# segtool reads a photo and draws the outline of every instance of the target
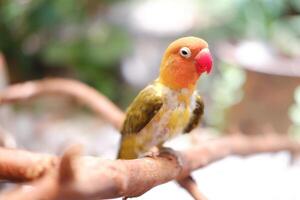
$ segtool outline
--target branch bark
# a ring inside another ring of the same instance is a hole
[[[28,151],[13,149],[4,148],[0,147],[0,179],[8,180],[13,181],[29,181],[34,180],[40,177],[45,174],[48,170],[53,169],[53,167],[57,165],[58,159],[57,157],[51,155],[45,154],[32,153]]]
[[[58,78],[53,78],[51,79],[47,79],[35,81],[30,81],[23,83],[13,85],[8,87],[0,93],[0,104],[11,103],[28,100],[28,99],[36,97],[43,95],[52,94],[66,95],[71,96],[77,100],[81,103],[85,105],[96,113],[100,115],[114,126],[119,129],[121,126],[124,119],[124,113],[114,104],[106,97],[93,88],[87,85],[75,80]]]
[[[184,188],[196,199],[206,199],[198,190],[196,184],[189,175],[192,171],[206,166],[212,162],[233,154],[244,156],[264,152],[275,152],[284,150],[288,150],[294,155],[300,152],[300,145],[287,137],[274,134],[269,135],[250,137],[240,135],[228,136],[202,144],[183,152],[179,152],[178,156],[164,153],[156,158],[145,158],[133,160],[119,160],[115,161],[105,160],[95,157],[78,156],[78,149],[72,149],[68,151],[60,158],[52,155],[33,153],[15,149],[8,149],[0,148],[0,178],[13,181],[33,181],[29,186],[23,186],[13,191],[0,195],[0,199],[80,199],[111,198],[123,196],[131,197],[138,196],[158,185],[173,180],[177,180],[180,185]],[[45,94],[60,94],[72,96],[111,123],[116,127],[120,128],[124,118],[124,113],[109,100],[94,89],[84,84],[74,80],[58,79],[46,79],[39,81],[31,81],[24,83],[11,86],[0,93],[0,104],[22,101]]]
[[[193,176],[189,176],[180,180],[177,180],[177,182],[181,187],[186,189],[191,196],[196,200],[207,200],[207,198],[199,191],[196,181],[191,177]]]
[[[95,157],[79,156],[77,150],[70,150],[51,168],[44,168],[44,174],[48,171],[52,172],[32,183],[30,189],[22,187],[11,192],[0,195],[0,199],[20,200],[27,199],[37,200],[42,199],[53,200],[72,199],[76,200],[83,199],[99,199],[114,198],[123,196],[130,197],[134,197],[139,196],[154,187],[172,180],[181,180],[189,175],[193,171],[208,165],[229,155],[238,155],[245,156],[258,153],[269,152],[276,152],[286,150],[294,154],[300,152],[300,144],[289,138],[281,135],[270,134],[262,136],[247,136],[239,135],[229,136],[209,141],[182,152],[178,152],[178,157],[173,154],[168,154],[164,153],[154,158],[147,157],[133,160],[106,160]],[[17,150],[20,156],[23,160],[24,165],[16,165],[14,171],[19,171],[24,168],[25,164],[29,168],[35,168],[36,163],[31,161],[35,157],[40,158],[41,154],[30,153]],[[3,155],[8,150],[0,149],[0,172],[10,167],[1,167],[5,163],[13,164],[10,159]],[[22,176],[18,179],[29,179],[22,173],[18,173],[10,177]],[[72,172],[64,173],[63,170],[72,170]],[[64,167],[62,163],[67,163],[68,167]],[[28,177],[32,180],[32,175]]]

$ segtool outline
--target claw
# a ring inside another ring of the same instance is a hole
[[[153,147],[150,151],[144,154],[143,157],[157,158],[159,155],[159,148],[157,147]]]
[[[159,153],[159,155],[163,156],[166,155],[170,155],[174,157],[175,157],[177,162],[180,167],[183,167],[183,163],[184,165],[181,155],[179,153],[171,148],[167,147],[161,147]]]

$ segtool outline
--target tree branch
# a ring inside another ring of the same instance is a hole
[[[120,128],[124,119],[124,113],[108,99],[103,95],[93,88],[87,85],[75,80],[66,79],[58,78],[53,78],[51,79],[47,79],[35,81],[30,81],[23,83],[17,84],[10,86],[0,93],[0,104],[11,103],[27,100],[30,98],[48,94],[58,94],[71,96],[80,102],[85,105],[108,121],[117,128]]]
[[[9,149],[0,147],[0,179],[15,181],[30,181],[38,178],[45,174],[48,170],[53,168],[57,164],[58,158],[54,156],[46,154],[31,153],[27,151],[15,149]]]
[[[207,199],[199,190],[196,181],[191,177],[193,176],[189,176],[180,180],[177,180],[177,182],[182,188],[186,189],[191,196],[196,200],[207,200]]]
[[[20,200],[29,198],[33,200],[44,199],[50,200],[55,199],[101,199],[121,197],[121,196],[134,197],[139,196],[154,187],[172,180],[181,180],[189,175],[193,171],[208,165],[229,155],[238,155],[245,156],[258,153],[269,152],[276,152],[286,150],[293,153],[300,152],[300,144],[282,135],[269,134],[262,136],[247,136],[239,135],[229,136],[209,141],[182,152],[178,152],[179,159],[173,154],[168,154],[164,153],[157,157],[153,158],[148,157],[132,160],[106,160],[95,157],[79,156],[77,150],[69,150],[62,158],[60,162],[54,162],[55,166],[50,169],[54,169],[44,177],[30,184],[30,189],[22,187],[11,192],[0,195],[0,199]],[[27,167],[33,169],[37,163],[31,161],[35,157],[39,158],[45,155],[31,153],[17,150],[10,151],[16,151]],[[1,166],[4,163],[14,164],[6,155],[8,150],[0,149],[0,171],[6,170]],[[29,178],[22,173],[19,173],[19,180],[25,180]],[[20,171],[25,165],[17,165],[14,171]],[[62,168],[62,164],[57,163],[67,163],[68,167]],[[72,172],[64,173],[63,170],[72,170]],[[190,189],[196,188],[190,182]],[[44,173],[49,170],[49,168],[45,168]],[[10,168],[6,164],[6,169]],[[67,182],[61,180],[68,180]]]
[[[183,152],[178,153],[179,157],[169,154],[162,154],[156,158],[145,158],[133,160],[121,160],[113,161],[105,160],[95,157],[86,157],[78,155],[78,148],[68,150],[61,158],[45,154],[32,153],[15,149],[8,149],[0,148],[0,178],[15,181],[29,181],[36,180],[30,185],[33,187],[21,187],[13,191],[1,195],[0,199],[78,199],[111,198],[123,196],[133,197],[138,196],[158,185],[173,180],[177,180],[180,185],[184,188],[196,199],[206,199],[199,191],[196,184],[189,175],[192,171],[206,166],[212,162],[233,154],[240,155],[248,155],[263,152],[273,152],[285,150],[289,151],[294,155],[300,152],[299,148],[299,144],[291,140],[287,137],[271,134],[259,137],[250,137],[239,135],[225,137],[212,141],[206,143]],[[124,118],[124,114],[109,100],[94,89],[84,84],[74,80],[58,79],[47,79],[39,81],[31,81],[24,83],[11,86],[0,93],[0,104],[27,100],[27,99],[47,94],[60,94],[72,96],[98,114],[102,116],[116,127],[120,128]]]

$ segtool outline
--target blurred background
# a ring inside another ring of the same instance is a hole
[[[211,76],[204,75],[199,82],[198,89],[204,98],[206,107],[203,127],[209,127],[212,133],[239,131],[245,134],[258,134],[271,129],[281,134],[288,134],[300,138],[300,0],[152,0],[84,0],[78,1],[62,0],[0,0],[0,87],[4,88],[9,84],[49,77],[64,77],[76,79],[84,82],[106,95],[124,110],[138,92],[142,88],[158,75],[160,61],[162,54],[169,43],[179,37],[191,35],[203,38],[209,43],[214,59],[214,68]],[[11,145],[37,151],[60,153],[68,144],[76,142],[84,144],[87,153],[113,159],[118,145],[119,134],[116,130],[70,98],[54,96],[47,96],[10,106],[0,106],[0,118],[1,134],[11,137]],[[247,199],[244,195],[251,192],[249,199],[299,199],[300,195],[295,186],[300,183],[300,172],[287,166],[288,160],[284,154],[277,156],[266,155],[248,159],[228,158],[213,169],[201,171],[201,179],[206,195],[212,199]],[[248,188],[257,188],[251,180],[254,172],[257,177],[265,177],[266,182],[261,183],[265,190],[253,191]],[[159,187],[158,191],[152,191],[139,199],[157,199],[157,194],[172,195]],[[220,170],[239,178],[229,184]],[[182,196],[173,196],[173,199],[189,199],[188,195],[181,191]],[[241,193],[231,192],[241,187],[241,183],[245,184]],[[287,190],[277,190],[269,195],[276,187]],[[274,187],[274,181],[280,184]],[[281,179],[276,180],[276,173]],[[221,192],[219,197],[215,192]]]

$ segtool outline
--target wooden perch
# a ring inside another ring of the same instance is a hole
[[[54,94],[67,95],[71,96],[81,103],[85,105],[108,121],[117,128],[121,128],[120,127],[124,119],[124,114],[119,108],[103,95],[93,88],[92,88],[87,85],[75,80],[57,78],[47,79],[35,81],[29,81],[25,83],[16,84],[9,87],[0,93],[0,104],[11,103],[19,101],[24,101],[29,99],[35,97],[48,94]]]
[[[16,149],[9,149],[0,147],[0,179],[15,181],[30,181],[38,178],[42,176],[47,170],[51,169],[57,164],[58,158],[54,156],[45,154],[38,154]]]
[[[188,192],[194,199],[199,200],[207,200],[207,199],[199,190],[196,181],[191,177],[193,176],[189,176],[182,179],[177,180],[177,182],[180,186],[188,191]]]
[[[203,143],[182,152],[178,152],[178,157],[173,154],[164,153],[155,158],[151,158],[147,157],[133,160],[106,160],[96,157],[82,156],[78,155],[78,150],[70,148],[61,159],[52,157],[54,166],[50,167],[44,167],[43,173],[47,174],[42,178],[35,181],[25,187],[21,187],[15,190],[0,195],[0,199],[21,200],[29,199],[33,200],[43,199],[47,200],[58,199],[70,199],[74,200],[87,199],[100,199],[122,197],[120,196],[134,197],[139,196],[154,187],[172,180],[181,180],[186,177],[193,171],[230,155],[238,155],[245,156],[258,153],[269,152],[276,152],[286,150],[295,153],[300,153],[300,144],[292,140],[285,136],[272,134],[261,136],[246,136],[240,135],[228,136]],[[33,171],[37,166],[34,161],[44,156],[43,154],[31,153],[17,150],[9,150],[11,154],[14,151],[23,161],[14,163],[11,158],[2,155],[7,153],[5,149],[0,149],[0,168],[2,175],[7,174],[5,170],[9,170],[12,167],[16,168],[12,171],[21,171],[25,168],[31,168]],[[19,180],[32,179],[32,176],[27,176],[23,173],[20,173],[11,175],[14,181],[18,177]],[[190,187],[195,187],[189,183]],[[40,177],[37,174],[36,178]],[[11,178],[7,176],[4,178]]]
[[[0,200],[23,200],[27,199],[36,200],[97,199],[112,198],[124,196],[131,197],[139,196],[154,187],[172,180],[177,180],[179,184],[187,190],[195,199],[204,200],[205,198],[199,191],[197,185],[189,175],[193,171],[230,155],[238,155],[245,156],[265,152],[290,151],[294,156],[300,152],[300,144],[285,136],[273,134],[258,136],[245,136],[238,134],[220,138],[202,143],[178,154],[162,153],[157,157],[153,158],[148,157],[134,160],[105,160],[97,157],[81,156],[79,147],[73,147],[66,151],[62,157],[57,157],[52,155],[35,153],[16,149],[0,148],[0,178],[11,181],[25,181],[30,183],[0,195]],[[116,127],[120,128],[124,118],[124,113],[109,100],[94,89],[78,81],[61,79],[46,79],[39,81],[30,81],[26,83],[18,84],[9,87],[0,93],[0,104],[22,101],[45,94],[59,94],[68,95],[73,97],[99,114]]]

